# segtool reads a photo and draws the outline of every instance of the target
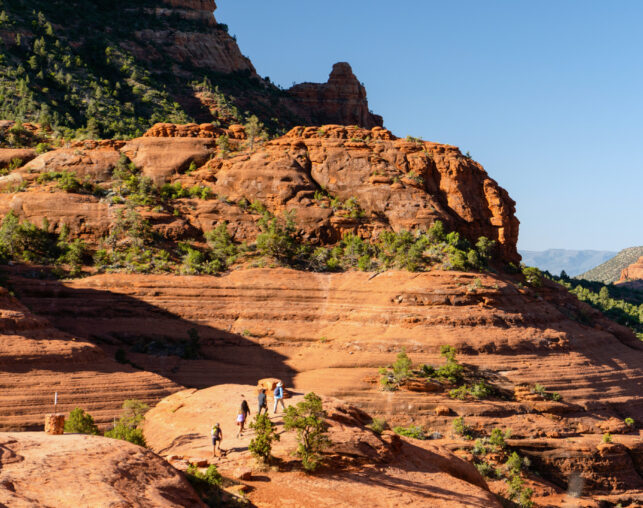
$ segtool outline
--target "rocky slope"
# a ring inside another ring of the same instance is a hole
[[[202,390],[189,390],[177,393],[163,400],[145,416],[144,432],[152,449],[168,458],[179,468],[185,468],[186,461],[215,463],[223,475],[235,478],[242,477],[248,499],[255,505],[268,507],[289,506],[353,506],[358,498],[361,505],[388,507],[413,505],[455,507],[500,507],[499,503],[489,491],[485,482],[473,467],[442,447],[400,437],[388,430],[379,435],[365,426],[372,420],[364,413],[335,399],[324,399],[324,408],[328,415],[328,436],[333,443],[324,453],[326,465],[313,475],[303,474],[293,454],[297,446],[294,432],[284,432],[281,416],[272,416],[281,440],[273,444],[274,466],[260,471],[248,450],[248,445],[255,432],[249,429],[237,439],[233,421],[243,394],[250,402],[254,414],[255,386],[225,384]],[[213,458],[209,432],[214,422],[221,422],[224,437],[222,448],[228,452],[223,458]],[[296,393],[287,404],[296,404],[304,398]]]
[[[2,4],[3,20],[0,26],[0,72],[0,118],[36,122],[51,128],[54,137],[117,137],[139,135],[157,121],[185,122],[189,120],[227,125],[233,122],[243,122],[252,114],[258,115],[273,133],[301,124],[330,123],[354,124],[369,128],[383,123],[381,117],[370,113],[365,90],[346,63],[336,64],[326,84],[307,83],[285,90],[258,76],[250,60],[243,55],[225,24],[218,23],[213,14],[216,8],[215,0],[183,1],[173,0],[113,1],[93,0],[89,2],[34,0],[27,5],[21,0],[8,0]],[[17,139],[0,137],[0,146],[22,147]]]
[[[597,281],[608,284],[618,281],[623,270],[643,256],[643,247],[630,247],[621,251],[615,256],[609,260],[577,276],[577,278],[593,281]]]
[[[43,433],[23,432],[19,433],[0,433],[0,505],[16,507],[39,506],[89,506],[100,507],[151,506],[178,507],[205,507],[184,476],[154,453],[126,442],[95,436],[78,435],[50,436]]]
[[[179,389],[178,385],[163,377],[118,363],[97,346],[87,340],[88,330],[83,330],[80,336],[70,335],[57,330],[45,319],[35,316],[4,289],[0,287],[0,384],[3,388],[0,398],[0,430],[42,429],[44,422],[44,414],[53,411],[54,392],[58,392],[58,411],[67,412],[78,406],[88,409],[99,423],[108,423],[119,414],[123,399],[136,398],[152,403]]]
[[[442,220],[448,230],[458,231],[474,244],[480,235],[498,241],[501,258],[507,261],[519,262],[516,246],[519,222],[515,216],[515,203],[478,163],[462,155],[457,147],[418,140],[397,139],[387,130],[377,126],[371,130],[333,125],[318,127],[297,127],[284,136],[250,149],[243,127],[235,125],[226,130],[210,126],[158,124],[143,137],[127,141],[85,141],[40,155],[21,168],[0,179],[0,187],[9,190],[18,187],[26,192],[0,194],[0,214],[12,210],[21,218],[40,225],[46,217],[53,232],[58,232],[65,223],[73,235],[96,241],[106,235],[118,209],[110,200],[93,195],[65,192],[50,183],[40,181],[38,177],[48,172],[72,172],[81,180],[87,178],[106,191],[114,185],[114,169],[122,155],[126,155],[149,178],[159,185],[171,181],[185,186],[202,185],[211,189],[212,199],[174,200],[170,206],[150,207],[150,222],[170,240],[196,239],[225,220],[236,242],[252,240],[257,236],[257,212],[239,206],[240,202],[260,201],[275,215],[293,209],[302,239],[316,245],[335,244],[348,230],[373,239],[382,230],[426,230],[437,220]],[[214,139],[221,132],[229,134],[232,149],[239,150],[224,159]],[[351,198],[356,199],[356,215],[341,208]],[[192,163],[199,170],[184,174]]]
[[[72,334],[82,330],[113,349],[124,347],[130,360],[186,386],[204,387],[227,383],[255,384],[258,379],[269,376],[282,377],[289,387],[341,398],[394,424],[418,424],[451,436],[454,417],[461,416],[483,436],[496,427],[512,431],[512,445],[531,458],[538,473],[553,483],[537,487],[541,495],[559,495],[578,473],[585,483],[585,492],[597,498],[628,500],[641,494],[641,442],[623,422],[626,416],[642,422],[643,406],[640,389],[643,357],[640,344],[629,330],[610,322],[551,283],[541,290],[518,288],[516,280],[491,275],[432,271],[421,275],[406,272],[318,274],[282,269],[237,270],[223,277],[198,277],[105,275],[67,282],[12,280],[22,301]],[[461,400],[448,397],[452,386],[440,384],[425,389],[382,392],[377,368],[390,364],[403,346],[415,363],[443,364],[438,348],[446,343],[457,347],[459,361],[472,367],[504,396]],[[201,359],[194,360],[140,353],[142,344],[161,344],[185,337],[189,326],[197,328],[201,344]],[[561,402],[531,395],[530,388],[539,384],[562,395]],[[614,433],[614,447],[597,447],[605,430]]]

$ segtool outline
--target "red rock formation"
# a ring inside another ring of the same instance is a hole
[[[200,508],[205,507],[185,477],[155,454],[145,449],[120,440],[76,434],[60,436],[49,436],[43,433],[23,432],[19,433],[0,433],[0,505],[6,506],[151,506]]]
[[[107,423],[120,414],[123,401],[132,397],[152,403],[179,389],[178,385],[158,375],[134,369],[128,365],[118,363],[97,346],[82,338],[64,333],[54,328],[45,320],[35,316],[8,294],[6,289],[0,287],[0,384],[4,387],[0,394],[0,430],[18,430],[42,428],[45,414],[52,411],[54,392],[58,392],[58,412],[68,412],[78,406],[88,410],[99,423]]]
[[[10,279],[21,300],[72,334],[86,333],[126,349],[133,362],[185,385],[201,387],[229,383],[256,384],[257,380],[269,376],[280,377],[293,392],[312,391],[322,395],[338,397],[395,425],[423,425],[450,437],[454,417],[461,416],[477,431],[488,433],[495,427],[512,430],[512,445],[532,457],[540,466],[538,471],[564,491],[571,471],[576,469],[595,494],[627,497],[627,492],[643,488],[639,473],[642,449],[634,434],[614,436],[614,442],[624,446],[632,461],[621,452],[599,455],[595,446],[610,418],[643,420],[641,345],[629,330],[612,323],[550,282],[540,291],[517,288],[514,280],[493,275],[435,271],[419,274],[405,272],[320,274],[281,269],[238,270],[221,277],[189,277],[142,275],[104,275],[63,282]],[[502,398],[463,401],[449,397],[450,385],[431,392],[409,391],[381,392],[377,368],[390,364],[403,346],[415,364],[443,365],[438,348],[447,343],[457,348],[459,362],[479,368],[506,396]],[[185,337],[187,323],[198,323],[203,359],[191,361],[129,352],[140,339],[157,342]],[[512,397],[519,387],[532,387],[537,383],[563,396],[560,402],[537,397]],[[586,326],[569,317],[581,316],[593,326]],[[472,442],[458,441],[455,446],[467,448]],[[532,440],[545,440],[541,447]]]
[[[617,284],[624,284],[635,289],[643,289],[643,255],[638,260],[622,270],[620,278]]]
[[[487,174],[481,165],[463,156],[456,147],[428,142],[397,139],[387,130],[380,127],[369,129],[331,125],[320,127],[296,127],[285,136],[248,150],[244,128],[235,124],[224,130],[207,125],[157,124],[142,137],[127,141],[86,141],[39,155],[23,168],[0,180],[0,187],[6,188],[22,183],[28,185],[27,192],[0,194],[0,213],[13,212],[39,225],[47,218],[55,231],[66,222],[74,235],[97,240],[106,234],[115,209],[107,200],[88,195],[66,194],[53,184],[37,184],[38,174],[49,171],[72,171],[80,178],[90,178],[94,184],[110,185],[111,172],[123,153],[159,185],[178,179],[186,185],[206,185],[225,200],[201,200],[175,205],[192,228],[179,228],[193,237],[226,220],[238,241],[253,241],[257,233],[255,213],[240,209],[235,203],[242,198],[251,201],[259,200],[275,213],[293,209],[303,237],[313,243],[334,244],[348,231],[357,232],[365,238],[376,237],[382,229],[426,229],[437,220],[442,220],[448,228],[459,231],[475,243],[480,235],[497,240],[503,257],[508,261],[519,261],[516,246],[519,222],[514,215],[514,201]],[[340,210],[333,210],[327,201],[315,199],[315,194],[322,187],[343,202],[354,196],[364,212],[364,217],[352,217]],[[215,137],[223,133],[228,134],[235,156],[220,159]],[[167,211],[154,217],[161,223],[175,220]],[[192,163],[202,168],[191,175],[182,175]]]
[[[353,73],[351,66],[345,62],[335,63],[327,82],[323,84],[311,83],[300,83],[287,90],[291,98],[286,104],[288,108],[292,110],[309,125],[333,124],[350,125],[356,125],[366,128],[370,128],[383,125],[383,118],[370,112],[366,95],[366,90]]]
[[[237,439],[233,418],[244,394],[254,411],[256,388],[252,386],[225,384],[199,391],[189,390],[177,393],[163,400],[146,415],[144,433],[151,448],[163,456],[172,458],[172,464],[179,468],[185,468],[186,461],[206,463],[213,462],[225,476],[244,479],[243,483],[251,487],[248,498],[254,505],[267,507],[294,506],[354,506],[357,499],[360,506],[387,507],[397,506],[474,507],[500,507],[499,503],[489,491],[485,482],[473,467],[442,447],[424,442],[402,438],[388,430],[378,435],[366,427],[372,420],[367,414],[336,399],[324,399],[324,409],[328,412],[329,436],[332,444],[324,454],[327,466],[314,475],[303,475],[293,467],[298,461],[292,457],[297,446],[294,432],[284,433],[281,415],[271,416],[281,439],[273,444],[272,453],[282,465],[279,471],[269,469],[256,474],[254,460],[246,448],[254,433],[249,429]],[[209,430],[215,422],[220,422],[224,436],[222,448],[229,451],[225,457],[212,460]],[[296,404],[304,398],[298,393],[286,404]]]

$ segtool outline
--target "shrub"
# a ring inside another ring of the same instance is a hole
[[[449,396],[456,399],[465,400],[467,396],[468,392],[467,387],[464,385],[460,386],[460,387],[453,389],[449,391]]]
[[[412,363],[404,348],[397,356],[396,360],[392,365],[391,370],[382,367],[379,372],[382,376],[380,382],[384,390],[391,391],[397,390],[404,381],[412,375]]]
[[[137,428],[143,420],[145,413],[149,410],[149,406],[141,401],[133,399],[124,400],[122,407],[123,411],[120,418],[115,424],[114,428],[105,432],[105,437],[124,440],[143,447],[147,446],[142,430]]]
[[[602,442],[605,443],[612,443],[612,437],[610,433],[607,432],[603,434],[602,438]]]
[[[376,433],[381,434],[388,426],[385,420],[376,418],[373,418],[372,422],[367,426]]]
[[[119,422],[112,429],[105,432],[104,436],[110,438],[124,440],[142,447],[146,447],[147,445],[142,430],[137,428],[132,428]]]
[[[488,451],[487,449],[484,441],[480,439],[476,439],[476,440],[472,449],[472,454],[475,456],[484,456],[486,455]]]
[[[411,438],[421,440],[427,439],[421,426],[411,426],[407,428],[399,426],[393,428],[394,432],[400,435]]]
[[[495,472],[496,472],[494,467],[488,463],[483,461],[477,464],[475,464],[475,466],[478,471],[483,477],[492,478],[496,476]]]
[[[442,345],[440,351],[441,355],[446,358],[447,362],[445,365],[436,370],[436,375],[445,379],[454,384],[458,382],[462,377],[464,369],[462,365],[458,364],[455,358],[456,353],[455,348],[449,345]]]
[[[268,256],[284,261],[291,261],[296,251],[296,241],[294,235],[296,230],[293,215],[293,213],[287,213],[281,218],[272,217],[269,213],[265,212],[258,223],[261,233],[257,236],[256,241],[257,250],[261,255]]]
[[[541,271],[537,268],[533,267],[522,267],[522,273],[525,278],[526,283],[531,286],[537,288],[541,287],[543,283],[543,275]]]
[[[318,466],[321,459],[319,453],[331,444],[327,434],[326,412],[323,410],[321,398],[311,391],[305,395],[304,399],[295,406],[289,406],[284,417],[284,427],[286,431],[296,430],[299,443],[297,453],[302,460],[303,467],[309,471],[314,471]]]
[[[512,452],[508,458],[504,465],[505,469],[513,475],[518,475],[522,469],[529,466],[529,460],[526,458],[522,458],[516,452]]]
[[[251,441],[249,445],[249,449],[252,454],[257,460],[265,463],[269,463],[271,458],[272,442],[280,440],[280,436],[275,431],[276,426],[270,419],[267,414],[255,415],[255,421],[250,423],[250,428],[255,430],[255,436]]]
[[[64,432],[98,435],[99,431],[92,416],[84,411],[83,409],[77,407],[70,412],[69,418],[65,421],[64,428]]]
[[[635,422],[633,418],[629,417],[628,417],[624,419],[624,423],[629,427],[634,428]]]
[[[508,481],[508,496],[510,500],[514,501],[522,508],[531,508],[533,505],[531,498],[533,494],[533,490],[529,488],[524,487],[524,482],[518,474],[514,474]]]
[[[477,399],[484,399],[492,396],[495,390],[483,380],[473,385],[469,390],[470,395]]]
[[[212,263],[212,269],[219,268],[215,271],[221,271],[225,269],[236,260],[239,250],[237,246],[233,243],[232,238],[228,232],[227,227],[227,223],[223,222],[213,229],[205,234],[206,240],[210,249],[209,253],[209,257]]]
[[[186,471],[187,478],[196,490],[200,492],[206,491],[214,487],[222,487],[223,479],[216,466],[212,464],[207,469],[205,473],[202,473],[194,464],[190,464]]]
[[[503,433],[502,429],[494,428],[491,433],[488,442],[497,450],[504,450],[507,445],[505,440],[509,438],[511,434],[509,430]]]
[[[458,417],[453,420],[452,428],[455,434],[463,437],[466,439],[472,439],[472,430],[465,422],[463,417]]]

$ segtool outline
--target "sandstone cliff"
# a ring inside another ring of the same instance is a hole
[[[287,90],[290,100],[286,103],[289,108],[294,110],[295,114],[304,120],[306,125],[338,124],[347,125],[356,125],[366,128],[370,128],[383,125],[383,120],[381,116],[372,114],[369,109],[365,89],[355,76],[350,65],[344,62],[335,63],[329,77],[328,82],[323,84],[307,83],[298,84]]]
[[[640,466],[643,449],[638,438],[622,421],[627,417],[643,421],[641,345],[628,329],[615,325],[550,282],[543,290],[521,289],[513,279],[494,275],[434,271],[429,273],[386,272],[375,276],[366,273],[318,274],[282,269],[237,270],[223,277],[189,277],[110,274],[63,282],[11,278],[20,298],[33,309],[73,335],[83,332],[115,348],[122,347],[133,362],[187,386],[202,387],[229,383],[252,384],[265,376],[280,376],[292,388],[340,398],[394,425],[421,425],[447,436],[455,449],[472,445],[451,433],[454,417],[461,416],[477,433],[488,434],[492,428],[511,429],[513,447],[531,458],[536,470],[554,484],[530,477],[545,503],[564,493],[572,475],[581,474],[588,495],[620,502],[643,491]],[[379,386],[378,368],[390,364],[403,346],[415,364],[441,365],[440,345],[455,345],[459,361],[474,368],[504,395],[482,399],[461,400],[449,396],[450,386],[433,386],[429,391],[410,389],[384,393]],[[185,336],[188,326],[196,326],[201,344],[201,359],[186,360],[153,352],[159,345]],[[561,395],[562,401],[547,400],[530,391],[537,383]],[[604,431],[613,433],[613,448],[597,449]],[[502,490],[502,482],[491,487]]]
[[[233,125],[227,131],[210,126],[158,124],[143,137],[127,141],[79,142],[41,155],[6,177],[0,177],[0,186],[8,190],[17,185],[26,185],[26,192],[0,194],[0,213],[12,211],[20,217],[40,225],[45,218],[56,232],[66,223],[73,235],[91,240],[94,244],[108,232],[117,208],[109,200],[92,195],[67,193],[49,184],[39,183],[39,176],[48,172],[72,172],[81,179],[88,178],[107,189],[113,185],[113,172],[121,155],[125,155],[159,186],[170,181],[184,186],[203,185],[214,195],[208,200],[178,200],[173,203],[174,210],[162,207],[149,216],[166,237],[176,240],[195,239],[225,221],[236,241],[254,241],[257,235],[257,213],[237,205],[242,202],[260,201],[275,215],[293,209],[301,237],[314,245],[334,245],[348,232],[354,232],[365,238],[376,238],[382,230],[427,230],[437,219],[474,242],[482,235],[498,242],[502,260],[516,262],[520,259],[516,250],[519,222],[515,215],[515,203],[478,163],[463,155],[457,147],[418,140],[397,139],[391,132],[380,127],[369,129],[331,125],[319,127],[295,127],[288,134],[249,150],[243,127]],[[234,154],[224,159],[219,152],[215,138],[222,133],[228,134]],[[351,215],[334,205],[332,199],[347,203],[353,197],[362,212]],[[185,175],[191,164],[200,169]]]
[[[643,255],[638,260],[622,270],[619,281],[617,281],[617,284],[626,284],[631,287],[643,289]]]
[[[6,289],[0,287],[0,384],[11,389],[4,389],[0,395],[0,430],[42,429],[45,413],[52,412],[54,392],[58,392],[58,411],[67,412],[77,407],[82,407],[90,411],[99,423],[108,423],[119,414],[123,400],[130,398],[145,400],[152,404],[161,398],[179,389],[178,385],[163,377],[136,369],[128,365],[118,363],[98,346],[87,340],[87,330],[80,336],[69,335],[56,329],[46,320],[34,315],[7,293]]]

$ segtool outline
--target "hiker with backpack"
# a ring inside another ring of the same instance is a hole
[[[223,434],[219,423],[217,423],[212,427],[211,431],[213,450],[212,456],[215,457],[216,455],[217,445],[219,452],[219,456],[221,456],[221,443],[223,436]]]
[[[283,400],[283,385],[281,381],[279,381],[273,393],[274,399],[274,408],[273,413],[276,414],[277,412],[278,403],[280,402],[283,409],[285,412],[285,406]]]

